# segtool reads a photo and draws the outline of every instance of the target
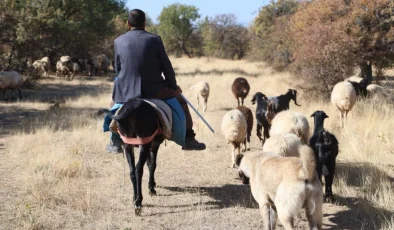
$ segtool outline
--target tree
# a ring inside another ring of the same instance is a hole
[[[234,59],[240,59],[244,57],[248,49],[249,41],[249,37],[248,30],[244,27],[236,22],[236,16],[232,14],[222,14],[209,19],[210,18],[205,18],[205,19],[201,26],[202,33],[203,39],[203,44],[204,54],[208,56],[212,56],[221,58]]]
[[[290,31],[290,17],[296,12],[298,5],[298,1],[294,0],[280,0],[278,1],[271,1],[271,3],[261,8],[258,15],[255,19],[253,24],[251,27],[251,41],[250,43],[253,48],[249,54],[250,58],[255,59],[260,59],[272,65],[276,70],[282,70],[288,66],[291,62],[292,58]]]
[[[317,90],[321,92],[329,93],[334,84],[352,74],[355,67],[360,67],[362,76],[372,80],[372,64],[386,66],[392,65],[394,58],[393,54],[394,49],[393,22],[390,15],[392,11],[388,1],[382,0],[371,1],[365,0],[354,0],[350,1],[336,0],[327,1],[321,0],[316,0],[311,2],[304,2],[292,19],[291,24],[292,31],[291,35],[293,42],[292,50],[295,58],[295,63],[299,70],[298,73],[305,79],[305,87],[310,90]]]
[[[167,49],[171,52],[178,53],[182,52],[189,57],[193,57],[189,49],[191,38],[195,29],[195,24],[196,20],[200,17],[198,10],[195,6],[180,4],[173,4],[164,8],[158,18],[159,23],[158,26],[158,32],[162,37],[166,45]]]
[[[21,65],[29,57],[34,59],[46,56],[53,60],[62,55],[67,55],[84,57],[101,52],[112,54],[106,50],[106,42],[116,33],[114,23],[117,15],[127,15],[127,10],[122,0],[104,0],[98,2],[94,0],[52,0],[30,1],[6,0],[0,2],[1,19],[6,21],[5,25],[1,22],[0,26],[3,31],[0,36],[0,42],[7,47],[11,47],[9,54],[10,60],[15,59],[13,65]]]

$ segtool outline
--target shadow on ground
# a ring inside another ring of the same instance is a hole
[[[337,194],[336,195],[334,190],[337,205],[345,206],[349,209],[327,216],[329,220],[338,226],[330,229],[381,229],[386,221],[394,217],[394,211],[387,210],[383,208],[379,208],[370,201],[364,198],[344,197]],[[378,196],[380,191],[378,186],[368,185],[365,184],[366,177],[370,177],[370,183],[381,181],[385,181],[394,185],[394,179],[378,168],[370,164],[356,163],[339,163],[336,168],[336,177],[345,179],[345,182],[348,186],[353,187],[358,190],[362,190],[369,189],[368,193],[375,194]]]
[[[64,129],[65,130],[69,129],[78,123],[86,124],[86,118],[95,116],[97,109],[93,108],[70,108],[65,106],[64,102],[68,99],[73,100],[85,95],[96,96],[111,88],[109,85],[104,83],[98,83],[94,85],[81,83],[82,84],[68,84],[64,82],[50,83],[52,82],[41,83],[36,83],[34,89],[22,89],[22,93],[23,97],[22,102],[33,102],[48,103],[48,108],[43,110],[35,109],[30,107],[24,106],[17,101],[6,102],[2,100],[0,102],[0,136],[15,132],[22,131],[31,132],[45,125],[50,125],[56,130]],[[6,103],[7,103],[7,106],[1,106]],[[69,116],[71,115],[76,115],[78,116]]]
[[[193,193],[197,194],[201,196],[208,196],[215,200],[209,202],[210,205],[215,204],[220,210],[221,208],[238,207],[250,208],[254,209],[258,208],[258,204],[254,200],[251,194],[250,186],[241,184],[237,185],[233,184],[228,184],[218,187],[163,187],[163,188],[173,192],[189,193]]]

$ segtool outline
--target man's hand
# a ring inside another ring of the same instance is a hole
[[[177,91],[178,93],[182,93],[183,92],[179,86],[177,86]]]

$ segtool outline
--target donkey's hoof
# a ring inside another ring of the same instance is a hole
[[[157,194],[156,190],[152,188],[148,190],[151,190],[149,191],[149,195],[154,196],[158,195]]]
[[[135,215],[137,216],[141,216],[142,208],[140,205],[139,207],[135,207]]]
[[[248,148],[247,147],[247,151],[250,151],[252,149]]]

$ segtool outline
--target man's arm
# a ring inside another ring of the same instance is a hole
[[[177,89],[177,83],[175,77],[175,73],[171,63],[169,59],[165,50],[164,45],[160,37],[158,38],[159,42],[159,57],[161,65],[161,70],[163,73],[165,77],[165,79],[168,83],[170,88]]]
[[[116,69],[114,69],[116,73],[117,76],[121,70],[120,56],[119,55],[117,51],[116,43],[114,42],[114,68]]]

